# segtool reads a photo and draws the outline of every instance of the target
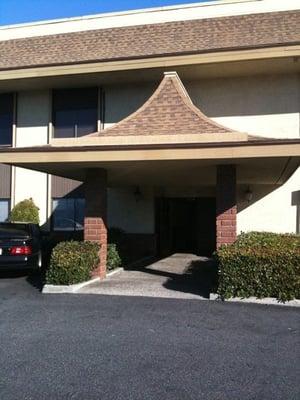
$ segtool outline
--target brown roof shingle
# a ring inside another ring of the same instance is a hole
[[[0,70],[4,70],[49,65],[58,65],[101,61],[155,57],[170,55],[193,54],[234,49],[244,49],[300,43],[300,11],[295,11],[268,13],[215,18],[144,25],[114,28],[73,33],[60,34],[10,40],[0,42]]]
[[[186,90],[176,72],[169,72],[165,74],[163,79],[153,95],[135,112],[115,125],[100,132],[88,136],[105,136],[152,135],[204,134],[211,133],[228,133],[233,131],[213,121],[203,114],[192,102]]]

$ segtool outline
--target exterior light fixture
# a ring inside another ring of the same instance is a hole
[[[245,199],[246,199],[249,204],[253,198],[253,193],[250,188],[249,186],[245,193]]]

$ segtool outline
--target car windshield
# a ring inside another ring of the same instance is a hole
[[[11,237],[9,238],[18,237],[16,238],[24,237],[28,237],[29,235],[29,229],[28,225],[24,224],[17,224],[1,223],[0,226],[0,238],[6,238]]]

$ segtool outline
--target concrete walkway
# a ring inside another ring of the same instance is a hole
[[[211,259],[190,254],[175,254],[171,256],[153,263],[150,265],[128,270],[123,270],[108,278],[102,281],[94,283],[81,289],[78,293],[104,294],[107,295],[142,296],[150,297],[195,299],[208,298],[214,281],[215,273],[215,266]]]

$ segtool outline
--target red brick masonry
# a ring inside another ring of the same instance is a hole
[[[106,273],[107,249],[107,225],[106,221],[107,215],[107,172],[103,169],[87,170],[84,186],[85,186],[85,193],[86,205],[84,225],[84,240],[100,243],[100,250],[99,255],[100,261],[98,266],[92,274],[105,279]]]
[[[96,242],[100,244],[100,250],[99,254],[100,260],[98,267],[93,271],[93,276],[100,276],[101,278],[105,278],[106,274],[107,249],[107,231],[106,226],[102,218],[92,218],[86,217],[84,221],[84,240],[89,241]]]
[[[216,240],[217,248],[224,244],[228,244],[233,243],[236,239],[236,226],[237,216],[236,193],[236,165],[219,165],[217,168],[217,176],[216,199]]]

